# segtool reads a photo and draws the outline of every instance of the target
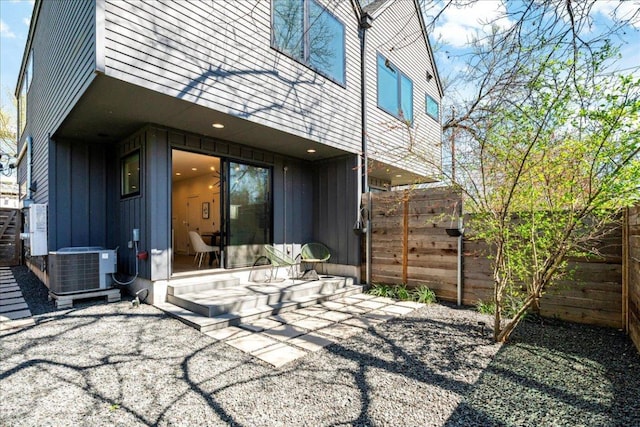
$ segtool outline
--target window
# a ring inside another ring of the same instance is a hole
[[[138,195],[140,194],[140,151],[138,150],[128,155],[122,159],[121,168],[121,197],[128,197]]]
[[[411,123],[413,122],[413,85],[411,80],[386,59],[382,55],[377,55],[377,92],[378,106],[385,111],[404,121]]]
[[[426,95],[426,113],[433,118],[438,121],[439,121],[439,105],[437,101],[435,99],[428,95]]]
[[[316,0],[272,0],[272,47],[306,65],[328,78],[342,85],[345,85],[345,25],[333,15]]]

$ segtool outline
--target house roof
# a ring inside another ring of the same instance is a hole
[[[439,94],[443,96],[443,91],[442,84],[434,57],[430,41],[428,36],[424,19],[420,5],[418,0],[413,0],[413,4],[416,9],[422,32],[424,41],[428,51],[431,64],[434,71],[434,75]],[[357,4],[360,10],[360,15],[369,15],[373,21],[383,13],[391,5],[397,1],[395,0],[358,0]]]

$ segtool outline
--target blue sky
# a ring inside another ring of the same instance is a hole
[[[13,109],[13,104],[11,98],[14,92],[28,34],[31,15],[34,1],[30,0],[0,0],[0,104],[6,109]]]

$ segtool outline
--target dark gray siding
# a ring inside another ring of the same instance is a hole
[[[42,2],[32,40],[34,76],[27,97],[27,124],[19,145],[24,144],[26,135],[33,137],[33,174],[32,178],[36,190],[33,194],[34,201],[38,203],[51,202],[54,196],[50,193],[50,174],[58,168],[54,165],[49,168],[49,155],[55,155],[56,148],[49,146],[49,135],[53,135],[68,114],[94,78],[95,64],[95,0],[58,0]],[[50,226],[49,250],[55,250],[59,242],[57,237],[63,233]],[[26,179],[26,155],[20,166],[19,175],[20,182],[24,183]],[[50,208],[49,215],[55,225],[57,215],[67,215],[69,213]]]
[[[353,227],[358,217],[359,195],[357,191],[360,173],[357,167],[357,156],[348,156],[316,164],[315,170],[314,191],[313,240],[324,243],[332,252],[331,263],[353,265],[360,265],[360,238],[353,233]]]
[[[117,175],[115,175],[113,147],[107,144],[88,144],[82,141],[69,141],[60,140],[51,142],[51,168],[49,172],[51,186],[49,204],[49,246],[51,250],[72,246],[92,246],[115,247],[116,240],[113,233],[116,222]]]
[[[120,214],[116,245],[120,247],[119,253],[120,271],[133,273],[135,265],[131,250],[127,249],[127,243],[131,238],[131,230],[138,227],[141,231],[140,249],[149,252],[150,259],[139,263],[141,277],[157,280],[168,278],[170,273],[171,163],[169,150],[176,148],[238,160],[273,168],[273,215],[274,243],[285,243],[285,216],[286,220],[286,243],[302,243],[318,241],[328,245],[332,252],[332,263],[359,265],[359,240],[351,230],[357,214],[357,186],[356,155],[317,163],[311,163],[284,157],[255,149],[175,130],[150,126],[143,129],[121,143],[119,147],[120,158],[137,149],[141,150],[142,190],[141,195],[120,200]],[[286,181],[283,173],[285,165],[287,169]],[[120,187],[116,178],[113,188]]]

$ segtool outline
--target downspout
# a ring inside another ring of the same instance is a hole
[[[27,170],[26,174],[27,184],[27,190],[25,202],[25,206],[23,207],[27,207],[31,204],[32,198],[32,137],[28,136],[18,155],[17,159],[17,163],[19,166],[25,154],[27,155]]]
[[[360,24],[359,28],[361,47],[361,128],[362,132],[361,139],[361,145],[363,156],[363,170],[362,179],[363,181],[362,188],[367,195],[367,203],[365,227],[366,233],[366,269],[365,282],[367,287],[371,286],[371,260],[372,256],[371,251],[372,247],[371,240],[371,225],[370,223],[372,206],[371,195],[368,180],[368,159],[367,136],[367,120],[366,83],[366,30],[372,26],[372,19],[370,15],[365,12],[360,18]]]

